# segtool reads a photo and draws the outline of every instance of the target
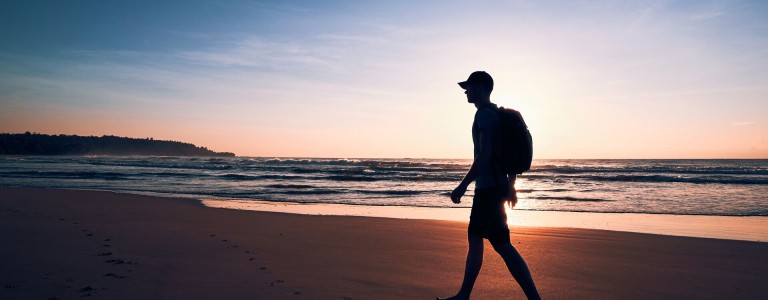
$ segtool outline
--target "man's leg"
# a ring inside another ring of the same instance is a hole
[[[518,252],[509,242],[505,243],[500,243],[493,246],[497,253],[499,253],[505,262],[508,269],[514,278],[522,288],[528,299],[540,299],[540,296],[535,285],[528,267],[521,255]]]
[[[469,247],[466,261],[464,278],[460,290],[457,295],[446,299],[452,300],[469,299],[473,287],[482,265],[483,257],[483,238],[468,232],[468,241]]]

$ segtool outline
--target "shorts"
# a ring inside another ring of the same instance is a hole
[[[502,193],[496,186],[491,188],[476,189],[474,195],[469,224],[468,232],[474,235],[487,239],[494,246],[510,242],[510,234],[507,222],[507,218]]]

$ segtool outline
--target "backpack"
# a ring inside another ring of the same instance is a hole
[[[501,107],[497,111],[499,118],[499,124],[496,135],[494,151],[494,156],[496,163],[501,169],[501,171],[511,177],[522,173],[529,170],[531,166],[533,149],[532,142],[532,137],[522,116],[517,110]]]

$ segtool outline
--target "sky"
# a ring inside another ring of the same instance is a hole
[[[768,1],[227,1],[6,1],[0,2],[0,132],[123,136],[182,141],[244,156],[371,158],[472,158],[471,125],[475,110],[458,86],[472,71],[485,70],[495,78],[492,102],[521,111],[534,138],[534,159],[680,158],[768,158]]]

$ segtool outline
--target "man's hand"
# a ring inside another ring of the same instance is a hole
[[[514,208],[518,200],[515,187],[514,188],[515,179],[511,180],[509,185],[504,196],[503,195],[503,200],[507,201],[507,203],[509,203],[510,208]]]
[[[461,184],[453,190],[450,197],[453,202],[457,204],[461,202],[460,200],[463,195],[465,194],[467,187],[466,185]]]

